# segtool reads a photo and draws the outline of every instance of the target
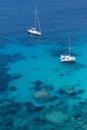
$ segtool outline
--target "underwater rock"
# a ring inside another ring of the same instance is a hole
[[[80,120],[81,118],[81,114],[79,113],[77,113],[73,116],[75,120]]]
[[[11,119],[10,121],[6,121],[4,125],[7,127],[13,127],[13,121]]]
[[[49,88],[49,90],[54,90],[54,86],[52,85],[50,85]]]
[[[39,123],[37,122],[44,124],[46,123],[46,120],[44,119],[39,118],[41,117],[36,117],[34,120],[34,122],[35,122]]]
[[[13,107],[9,109],[8,112],[10,115],[14,115],[19,111],[14,107]]]
[[[13,101],[11,100],[7,100],[9,99],[5,100],[0,100],[0,107],[4,107],[5,106],[9,107],[13,105]]]
[[[13,80],[16,80],[22,77],[22,75],[20,74],[15,74],[11,76],[12,81]]]
[[[15,86],[11,86],[9,89],[9,90],[14,91],[18,90],[17,89]]]
[[[84,130],[82,128],[84,124],[84,123],[81,117],[77,116],[78,117],[72,117],[71,119],[71,123],[70,123],[73,128],[75,129]]]
[[[24,102],[24,105],[27,107],[33,106],[34,107],[33,103],[29,102]]]
[[[86,90],[80,89],[79,89],[77,93],[79,94],[83,94],[85,91]]]
[[[0,74],[0,90],[1,92],[5,91],[8,87],[8,83],[10,82],[11,78],[11,77],[8,73],[7,75],[4,71],[4,74]]]
[[[39,117],[37,117],[33,120],[36,122],[40,122],[41,120],[41,118]]]
[[[22,108],[22,104],[19,102],[15,102],[15,105],[13,106],[15,106],[17,110],[21,110]]]
[[[38,80],[32,83],[35,84],[37,86],[39,86],[43,84],[42,81]]]
[[[25,102],[24,104],[26,112],[33,114],[36,110],[35,108],[37,108],[32,104],[34,103],[29,102]]]
[[[63,94],[66,92],[64,90],[60,88],[58,91],[58,93],[62,95]]]
[[[87,130],[87,124],[84,124],[82,127],[83,130]]]
[[[42,87],[43,87],[43,82],[39,80],[37,80],[33,82],[34,86],[31,89],[37,91],[43,88]],[[29,89],[30,89],[30,88]]]
[[[40,103],[47,102],[53,99],[53,96],[48,93],[48,91],[44,90],[39,90],[41,91],[34,92],[32,95],[35,100]]]
[[[47,112],[46,118],[47,120],[57,125],[63,125],[65,122],[66,121],[69,119],[69,115],[65,114],[60,111],[56,111],[48,113]]]
[[[80,100],[79,105],[83,106],[87,104],[86,103],[85,101],[81,101]]]
[[[50,85],[46,84],[39,80],[36,81],[32,83],[35,85],[28,89],[30,90],[39,91],[43,89],[49,91],[47,90],[51,91],[54,90],[54,86],[52,85]]]
[[[18,130],[22,130],[21,129],[26,127],[27,126],[28,128],[30,119],[28,118],[23,117],[19,117],[15,119],[14,122],[14,126],[16,129],[21,128]],[[24,130],[25,130],[25,129],[24,128]]]
[[[38,112],[40,112],[44,110],[46,108],[43,106],[38,106],[40,107],[36,107],[35,110]]]
[[[60,77],[63,77],[65,75],[63,74],[59,74]]]
[[[66,93],[67,94],[73,94],[75,92],[74,87],[75,86],[65,86],[59,89],[59,91],[60,94]]]

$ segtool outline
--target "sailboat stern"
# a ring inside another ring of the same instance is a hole
[[[28,33],[40,36],[41,34],[41,32],[37,31],[36,28],[30,28],[32,29],[27,29],[27,31]]]

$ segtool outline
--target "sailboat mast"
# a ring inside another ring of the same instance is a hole
[[[39,17],[37,15],[38,19],[38,23],[39,31],[41,32],[40,22],[39,21]]]
[[[69,57],[71,54],[70,49],[71,51],[70,40],[70,36],[68,37],[69,41]]]
[[[38,11],[37,14],[37,22],[39,31],[41,32],[41,29],[39,20]]]
[[[37,17],[36,7],[35,5],[35,28],[37,28],[37,18],[36,15]]]

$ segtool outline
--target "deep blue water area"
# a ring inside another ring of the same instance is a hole
[[[18,0],[0,0],[0,130],[76,130],[74,129],[83,130],[87,130],[87,67],[87,19],[87,0],[50,0],[52,1],[46,0],[43,1],[39,0],[28,0],[24,1]],[[34,10],[35,4],[37,8],[40,21],[42,36],[37,36],[31,35],[27,33],[27,29],[32,27],[34,24],[34,16],[35,18]],[[76,57],[76,62],[68,64],[69,63],[62,64],[59,60],[60,54],[68,54],[68,38],[70,35],[71,49],[71,54]]]

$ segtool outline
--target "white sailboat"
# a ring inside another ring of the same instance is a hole
[[[38,13],[36,7],[35,8],[35,23],[34,27],[33,27],[29,29],[27,29],[27,32],[31,33],[29,34],[39,35],[40,37],[41,33],[41,29],[39,20]]]
[[[69,38],[69,46],[68,51],[69,49],[68,55],[60,55],[60,56],[59,60],[60,58],[60,62],[72,62],[76,61],[76,59],[73,55],[72,57],[71,54],[70,49],[71,51],[70,42],[70,36]]]

